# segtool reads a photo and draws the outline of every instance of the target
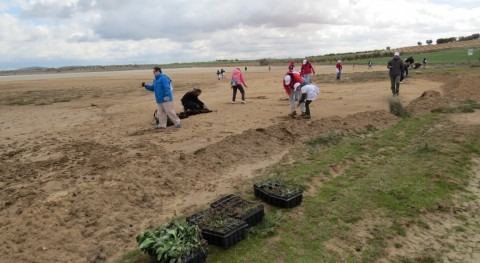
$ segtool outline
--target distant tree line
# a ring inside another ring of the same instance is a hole
[[[478,33],[467,36],[462,36],[457,38],[457,37],[444,38],[440,38],[436,40],[436,43],[439,44],[449,43],[453,42],[462,41],[475,40],[480,38],[480,34]]]

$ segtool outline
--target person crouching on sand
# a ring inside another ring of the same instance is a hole
[[[299,101],[299,105],[297,105],[301,107],[303,103],[305,108],[305,113],[302,118],[309,119],[311,118],[310,112],[310,108],[309,106],[312,101],[314,101],[317,96],[320,92],[320,91],[319,87],[313,84],[308,84],[301,87],[297,87],[297,89],[302,93],[301,97]]]
[[[197,88],[194,88],[194,89],[185,93],[181,100],[185,112],[199,112],[203,110],[208,108],[206,106],[199,98],[202,92],[202,90]]]

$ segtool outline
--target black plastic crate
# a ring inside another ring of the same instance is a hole
[[[225,212],[229,216],[237,218],[243,220],[250,226],[256,225],[261,222],[264,218],[264,204],[257,204],[243,199],[238,196],[232,194],[224,197],[212,203],[210,207],[219,211]]]
[[[202,237],[210,244],[221,247],[226,249],[236,244],[242,240],[247,238],[248,234],[248,224],[243,220],[227,216],[214,209],[208,209],[196,214],[186,218],[187,222],[193,224],[197,224],[202,231]],[[225,223],[226,227],[221,231],[213,227],[208,225],[217,219]]]
[[[297,206],[301,204],[303,197],[303,191],[299,191],[287,197],[283,197],[269,192],[263,187],[256,185],[254,185],[254,192],[255,196],[272,205],[277,207],[286,208],[292,208]]]
[[[195,253],[193,253],[186,257],[182,263],[202,263],[206,262],[206,259],[208,255],[208,251],[206,250],[202,251],[199,251]]]

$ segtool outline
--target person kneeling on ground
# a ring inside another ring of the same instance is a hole
[[[184,108],[185,112],[199,112],[205,109],[207,109],[206,105],[198,98],[201,94],[201,89],[194,88],[194,89],[184,94],[184,95],[181,100],[182,104]]]
[[[309,105],[316,97],[320,92],[320,91],[319,87],[313,84],[308,84],[301,87],[297,87],[297,90],[301,91],[302,95],[299,101],[298,107],[300,107],[303,103],[305,106],[305,114],[303,118],[307,119],[311,118]]]

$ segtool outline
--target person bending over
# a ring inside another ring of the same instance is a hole
[[[303,103],[305,106],[305,114],[302,118],[309,119],[311,118],[310,112],[310,108],[309,106],[312,101],[314,101],[317,96],[320,92],[320,91],[319,87],[313,84],[308,84],[306,85],[297,87],[296,89],[300,91],[302,95],[301,96],[298,107],[302,106]]]
[[[185,93],[181,100],[182,104],[184,108],[185,112],[191,111],[192,112],[198,112],[206,108],[205,104],[198,98],[201,94],[201,89],[195,88],[194,89]]]

